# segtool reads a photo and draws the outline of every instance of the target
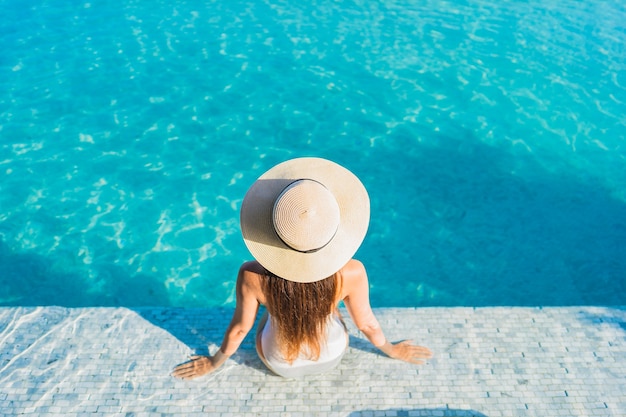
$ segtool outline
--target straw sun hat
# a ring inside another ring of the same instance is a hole
[[[351,259],[364,239],[368,227],[370,210],[368,194],[359,179],[347,169],[333,162],[319,158],[297,158],[278,164],[263,174],[251,187],[246,194],[242,204],[240,216],[242,233],[246,245],[253,256],[263,267],[279,277],[296,282],[313,282],[329,277],[338,271]]]

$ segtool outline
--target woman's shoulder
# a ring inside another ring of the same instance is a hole
[[[252,260],[254,261],[248,261],[243,263],[240,267],[240,273],[245,273],[260,276],[265,274],[265,270],[258,261]]]
[[[366,272],[365,267],[361,261],[355,259],[351,259],[339,272],[343,278],[361,278],[366,276]]]
[[[238,277],[238,287],[244,292],[255,295],[253,296],[260,300],[264,299],[262,288],[261,280],[265,273],[265,269],[256,261],[244,262],[240,267]]]
[[[356,290],[364,285],[367,285],[367,275],[365,267],[362,262],[355,259],[351,259],[339,272],[339,276],[341,277],[341,300],[349,296]]]

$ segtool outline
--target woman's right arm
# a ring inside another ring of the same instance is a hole
[[[239,271],[236,286],[236,306],[233,316],[224,336],[220,349],[213,356],[197,355],[192,356],[190,361],[180,365],[175,368],[172,375],[183,379],[192,379],[213,372],[223,365],[231,355],[235,353],[246,336],[253,326],[260,303],[259,299],[260,291],[256,264],[251,262],[243,264]]]
[[[342,269],[341,274],[343,278],[343,301],[352,319],[357,327],[373,345],[392,358],[421,365],[425,359],[432,357],[432,353],[428,348],[414,345],[409,341],[404,341],[394,344],[390,343],[386,338],[380,325],[371,308],[369,297],[369,283],[365,268],[361,262],[353,259]]]

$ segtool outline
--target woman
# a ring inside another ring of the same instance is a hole
[[[390,357],[417,364],[432,356],[430,350],[405,341],[395,344],[388,342],[370,306],[368,278],[363,264],[352,258],[365,236],[369,221],[369,198],[363,184],[348,170],[330,161],[318,158],[298,158],[281,163],[263,174],[252,186],[245,196],[241,210],[241,228],[245,243],[256,260],[242,265],[237,278],[235,311],[220,348],[214,356],[193,356],[192,360],[175,368],[173,376],[190,379],[215,371],[236,351],[254,324],[259,307],[263,304],[268,309],[257,327],[256,345],[259,356],[271,371],[285,377],[296,377],[325,371],[337,365],[348,347],[348,334],[336,307],[342,300],[355,324],[371,343]]]

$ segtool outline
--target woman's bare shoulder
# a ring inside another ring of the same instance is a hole
[[[340,274],[345,278],[352,279],[359,278],[363,278],[366,274],[365,266],[359,261],[355,259],[351,259],[340,271]]]
[[[265,269],[256,261],[244,262],[240,267],[238,277],[238,285],[242,290],[245,289],[249,293],[253,294],[259,301],[264,302],[264,298],[261,281],[262,277],[265,273]]]
[[[257,275],[261,275],[265,274],[265,270],[261,264],[254,260],[252,261],[248,261],[243,263],[240,268],[240,272],[247,272],[252,273]]]
[[[355,259],[351,259],[339,272],[342,282],[342,294],[341,298],[343,299],[349,296],[356,289],[364,284],[364,281],[367,282],[367,276],[365,267],[361,262]]]

